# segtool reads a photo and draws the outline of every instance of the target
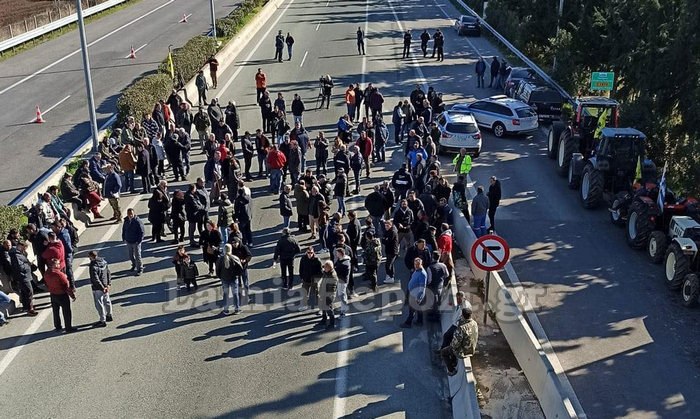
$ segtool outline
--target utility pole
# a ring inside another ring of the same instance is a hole
[[[563,13],[563,6],[564,0],[559,0],[558,15],[557,19],[556,32],[555,36],[558,37],[560,25],[560,23]],[[556,68],[556,54],[553,58],[553,70],[557,69]]]
[[[212,38],[216,41],[217,38],[216,33],[215,15],[214,4],[214,0],[209,0],[210,5],[211,25],[211,34]]]
[[[99,130],[97,126],[97,121],[94,103],[92,80],[91,81],[90,67],[84,22],[81,0],[76,0],[76,4],[79,30],[81,44],[81,48],[86,89],[92,139],[93,152],[98,150],[98,140]]]

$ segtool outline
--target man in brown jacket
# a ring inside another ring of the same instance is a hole
[[[131,193],[135,193],[134,178],[134,174],[136,166],[136,157],[134,153],[131,145],[126,144],[123,148],[119,155],[119,164],[123,171],[124,172],[125,180],[123,188],[124,191],[130,191]]]

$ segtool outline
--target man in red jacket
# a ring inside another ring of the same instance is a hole
[[[454,268],[454,263],[452,255],[453,241],[453,235],[448,223],[441,223],[441,233],[437,240],[437,244],[441,255],[440,258],[440,262],[444,263],[447,267],[451,275]]]
[[[48,233],[48,241],[45,241],[46,249],[42,252],[41,256],[44,261],[50,261],[56,259],[60,261],[60,268],[63,272],[65,268],[65,250],[62,242],[57,238],[56,234],[53,231]]]
[[[267,157],[267,167],[270,172],[270,193],[277,194],[281,193],[281,188],[283,168],[287,162],[286,156],[280,151],[278,149],[276,145],[272,145]]]
[[[370,163],[369,159],[373,154],[373,144],[372,139],[368,136],[366,131],[362,131],[358,140],[357,141],[357,145],[359,148],[364,161],[364,165],[366,170],[366,177],[370,178]]]
[[[66,275],[60,270],[61,260],[53,258],[49,262],[49,266],[44,276],[46,285],[50,294],[55,330],[60,331],[63,329],[61,324],[60,311],[62,311],[66,327],[65,332],[70,333],[77,330],[72,325],[71,298],[74,302],[76,298]]]

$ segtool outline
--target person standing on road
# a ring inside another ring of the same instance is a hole
[[[283,170],[287,162],[285,155],[280,151],[278,149],[276,145],[273,145],[267,157],[267,166],[270,173],[270,179],[269,192],[276,195],[280,193],[281,189]]]
[[[27,255],[27,242],[24,240],[19,240],[16,246],[10,250],[10,254],[13,279],[18,289],[18,293],[20,297],[20,301],[22,305],[23,311],[26,311],[28,316],[37,316],[38,312],[34,308],[33,299],[34,297],[32,279],[33,281],[33,272],[38,268],[33,263],[29,262]]]
[[[281,30],[279,30],[278,33],[275,38],[275,55],[274,59],[281,63],[283,59],[282,57],[283,53],[283,49],[285,41],[284,37]]]
[[[339,317],[344,317],[348,310],[348,287],[351,281],[352,269],[350,256],[346,254],[346,250],[342,247],[338,247],[334,249],[335,251],[335,256],[334,269],[337,275],[338,280],[337,291],[337,297],[340,301],[340,310]]]
[[[477,87],[480,88],[484,88],[484,76],[486,69],[486,64],[483,58],[483,57],[480,56],[475,66],[475,71],[477,78]]]
[[[301,98],[298,94],[294,94],[294,98],[292,102],[291,107],[293,117],[293,121],[295,125],[298,123],[303,125],[303,113],[305,110],[305,106]]]
[[[231,130],[231,134],[233,142],[237,142],[239,137],[238,131],[240,126],[240,120],[238,112],[236,103],[233,101],[229,101],[226,108],[224,109],[225,119],[225,123]]]
[[[135,193],[134,176],[137,161],[135,156],[132,151],[132,146],[126,144],[122,149],[119,154],[119,159],[120,167],[124,174],[125,181],[123,187],[124,192]],[[65,195],[62,190],[62,194],[65,198]]]
[[[127,215],[122,226],[122,239],[126,244],[128,251],[128,255],[132,265],[130,271],[135,272],[135,276],[141,276],[143,269],[141,254],[141,247],[145,234],[145,228],[143,222],[135,213],[133,208],[129,208],[127,211]]]
[[[381,243],[379,239],[375,237],[375,232],[371,229],[365,232],[365,245],[363,249],[363,257],[365,264],[365,280],[370,281],[370,287],[373,292],[377,292],[377,275],[378,267],[382,257],[381,248]]]
[[[365,35],[363,30],[359,26],[356,34],[357,36],[357,43],[358,55],[365,55],[365,40],[364,42]]]
[[[241,276],[243,288],[242,296],[244,292],[247,299],[248,303],[252,305],[253,300],[250,294],[248,271],[249,264],[252,259],[252,254],[250,250],[246,245],[242,244],[241,239],[235,236],[231,241],[233,255],[239,258],[242,266],[242,271]]]
[[[214,265],[219,255],[219,251],[222,241],[222,237],[216,225],[212,220],[207,221],[205,230],[200,234],[200,245],[202,249],[203,260],[208,266],[209,277],[214,277],[215,272]]]
[[[251,181],[252,179],[250,171],[252,164],[252,160],[255,154],[255,146],[254,142],[251,138],[251,135],[249,131],[245,131],[244,135],[241,140],[241,147],[244,159],[244,177],[245,181]]]
[[[288,31],[285,41],[287,47],[288,55],[288,61],[290,61],[292,57],[292,53],[294,41],[294,39]]]
[[[428,32],[426,28],[421,35],[420,37],[421,43],[421,48],[423,55],[424,58],[427,57],[427,52],[428,42],[429,42],[431,38],[429,33]]]
[[[307,183],[301,179],[294,189],[294,196],[297,209],[298,219],[297,225],[298,229],[298,232],[303,233],[309,232],[309,203],[310,195],[307,187]],[[288,219],[286,227],[289,227]]]
[[[122,186],[121,177],[116,173],[112,165],[108,165],[105,167],[106,175],[103,191],[103,196],[108,199],[109,203],[113,210],[113,217],[109,220],[115,220],[116,225],[121,222],[122,215],[119,203],[120,193]]]
[[[486,232],[486,218],[489,207],[489,199],[484,194],[484,189],[481,185],[477,187],[477,195],[473,198],[471,208],[473,223],[473,228],[477,238],[483,236]]]
[[[290,220],[293,214],[293,208],[291,200],[289,195],[291,191],[290,185],[284,185],[283,190],[279,197],[280,214],[283,219],[283,228],[290,228]],[[295,186],[295,195],[297,194],[297,190],[299,187],[303,188],[303,180],[300,185]],[[304,207],[297,205],[298,210]],[[301,218],[301,215],[298,216]]]
[[[66,274],[61,271],[61,262],[57,259],[48,260],[48,269],[45,273],[44,280],[50,296],[55,331],[61,331],[63,328],[61,322],[60,312],[62,312],[65,325],[65,332],[70,333],[76,331],[72,324],[71,300],[76,301],[74,290],[70,285]]]
[[[202,151],[204,151],[204,145],[209,135],[211,124],[211,122],[207,114],[205,114],[202,106],[200,104],[198,111],[194,116],[193,121],[195,128],[198,134]]]
[[[494,81],[496,82],[496,86],[495,86],[497,89],[497,84],[498,80],[497,80],[500,68],[500,63],[497,57],[494,56],[490,65],[490,75],[491,75],[489,88],[495,87],[494,86]]]
[[[216,59],[214,55],[211,55],[207,62],[208,66],[209,64],[210,75],[212,82],[212,88],[216,89],[218,86],[218,80],[217,75],[219,64],[218,60]]]
[[[326,260],[323,265],[323,269],[319,289],[319,308],[322,312],[322,320],[318,323],[322,327],[326,327],[326,329],[332,329],[335,325],[335,318],[333,310],[333,304],[335,300],[338,288],[338,277],[335,271],[333,262],[330,260]]]
[[[465,148],[461,148],[459,154],[455,156],[452,162],[454,166],[454,171],[459,175],[466,177],[471,170],[472,164],[472,160],[470,155],[468,155]]]
[[[180,190],[175,190],[173,193],[170,219],[172,222],[172,230],[174,237],[172,244],[178,244],[184,242],[185,226],[185,222],[187,218],[185,207],[186,206],[184,193]]]
[[[497,89],[505,89],[506,81],[507,78],[510,72],[510,68],[507,63],[505,59],[501,62],[501,64],[499,70]]]
[[[434,46],[433,57],[435,57],[435,52],[437,52],[437,61],[444,61],[444,36],[440,29],[437,29],[433,37],[434,41]]]
[[[262,128],[264,132],[268,132],[272,133],[273,131],[272,123],[274,118],[273,107],[272,102],[269,96],[269,93],[266,89],[263,93],[258,103],[261,112]]]
[[[10,323],[6,318],[5,314],[4,314],[7,309],[12,301],[8,295],[0,290],[0,327],[7,325]]]
[[[358,120],[360,120],[361,116],[361,106],[364,99],[364,91],[360,88],[360,84],[359,83],[355,83],[355,89],[354,87],[355,95],[355,110],[356,114],[353,119]]]
[[[260,128],[256,130],[255,144],[257,152],[258,168],[258,178],[263,178],[263,171],[265,171],[265,176],[269,175],[269,168],[266,163],[267,161],[268,153],[271,147],[270,142],[264,134]]]
[[[232,254],[232,245],[227,243],[224,247],[224,253],[218,257],[216,264],[216,276],[222,281],[223,295],[223,315],[230,315],[231,299],[233,298],[234,311],[233,314],[235,315],[240,313],[240,297],[238,283],[238,279],[242,272],[242,266],[239,259]]]
[[[107,322],[113,321],[112,312],[112,303],[110,298],[109,291],[111,284],[111,274],[107,262],[101,257],[99,257],[97,251],[92,250],[88,254],[90,260],[89,267],[89,272],[94,302],[100,320],[94,325],[97,327],[105,327]]]
[[[416,326],[422,326],[423,322],[423,312],[421,306],[425,300],[428,276],[423,266],[423,259],[417,257],[413,259],[413,271],[407,286],[408,296],[408,316],[405,322],[401,324],[401,328],[411,328],[414,317],[417,312],[417,317]]]
[[[236,221],[238,222],[243,238],[243,244],[252,248],[253,244],[252,230],[251,227],[253,214],[250,202],[252,198],[246,194],[245,188],[238,189],[238,195],[234,202],[234,210]]]
[[[151,172],[150,158],[150,153],[147,146],[148,139],[144,138],[144,144],[137,146],[137,154],[136,173],[141,177],[142,183],[142,188],[141,194],[146,194],[150,193],[151,189],[151,182],[149,176]]]
[[[345,92],[345,101],[347,109],[347,112],[350,117],[351,122],[353,121],[355,113],[355,96],[354,85],[350,84]]]
[[[208,85],[203,70],[200,70],[197,75],[195,82],[196,87],[198,92],[198,103],[200,107],[207,103],[206,91],[208,90]]]
[[[267,84],[267,78],[265,73],[263,73],[262,69],[258,68],[255,75],[256,91],[256,104],[258,104],[263,94],[266,90]]]
[[[446,366],[448,375],[453,377],[457,372],[457,358],[467,358],[475,353],[478,340],[478,326],[476,322],[472,317],[472,311],[471,307],[461,308],[461,316],[458,322],[458,326],[455,328],[454,333],[449,345],[441,349],[441,355]]]
[[[489,233],[493,233],[495,230],[495,214],[497,209],[500,204],[501,196],[501,184],[496,176],[491,176],[489,189],[487,194],[489,202],[488,215],[489,220],[490,224],[488,231]]]
[[[403,110],[403,104],[401,100],[399,100],[397,105],[394,108],[392,114],[392,123],[394,126],[394,140],[396,145],[400,145],[403,141],[404,134],[403,129],[403,124],[405,117]]]
[[[316,176],[327,175],[327,162],[329,155],[329,143],[323,132],[319,131],[318,135],[314,142],[315,155],[316,163]]]
[[[65,272],[71,287],[75,289],[75,280],[73,272],[73,259],[75,251],[70,233],[64,224],[66,222],[61,220],[56,220],[51,227],[51,229],[63,245],[64,253],[64,259],[61,265]]]
[[[316,256],[314,251],[313,246],[308,246],[306,250],[306,254],[300,258],[299,273],[302,283],[302,303],[298,311],[307,311],[310,307],[313,311],[315,305],[318,304],[318,282],[321,278],[323,273],[321,260]]]
[[[408,58],[410,53],[410,49],[412,37],[410,30],[406,30],[403,36],[403,47],[402,58]]]
[[[274,260],[280,264],[281,274],[283,285],[283,289],[290,291],[294,284],[294,269],[293,262],[296,255],[302,251],[295,237],[290,234],[290,230],[288,228],[284,228],[281,236],[276,245],[274,252]]]

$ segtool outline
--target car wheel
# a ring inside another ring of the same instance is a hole
[[[504,125],[500,122],[496,122],[493,126],[493,131],[495,136],[499,138],[500,138],[504,137],[506,133],[506,129]]]

